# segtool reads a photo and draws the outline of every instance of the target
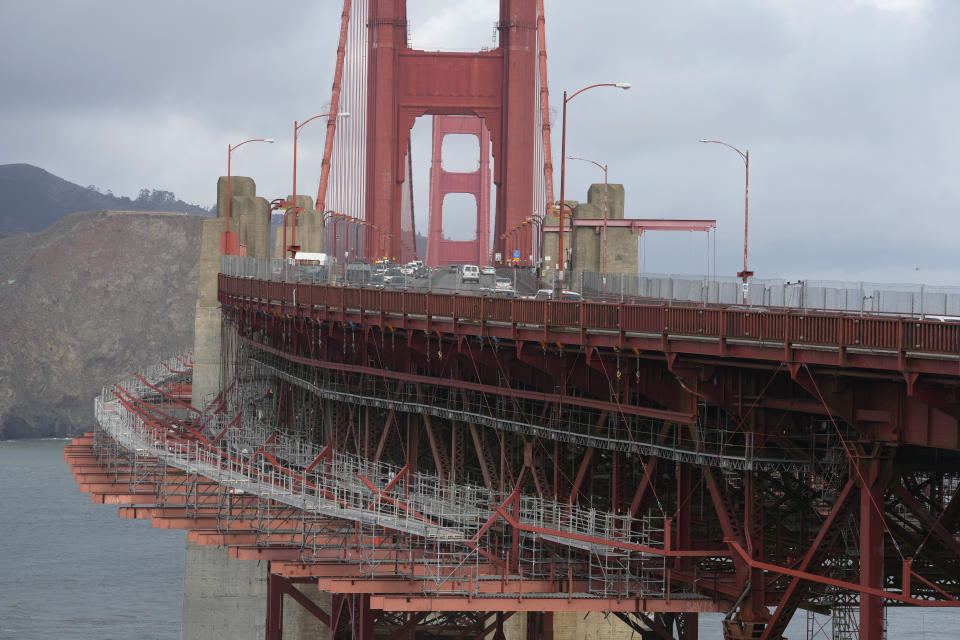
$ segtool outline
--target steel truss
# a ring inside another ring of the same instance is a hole
[[[882,635],[882,606],[864,622],[863,608],[875,602],[952,606],[957,592],[958,477],[946,451],[934,466],[916,450],[876,446],[828,408],[835,393],[815,375],[789,377],[830,399],[805,423],[778,409],[784,386],[777,370],[735,397],[727,394],[722,377],[711,387],[674,363],[673,376],[696,394],[692,421],[679,424],[645,418],[621,420],[663,450],[680,437],[725,455],[724,440],[757,457],[774,442],[804,464],[746,468],[685,463],[684,458],[579,443],[560,434],[506,428],[508,421],[560,430],[565,417],[601,432],[613,423],[587,394],[589,380],[575,377],[553,414],[548,402],[471,388],[456,396],[444,385],[417,384],[342,367],[358,359],[391,372],[405,358],[427,376],[442,370],[481,385],[488,365],[517,374],[497,356],[453,349],[439,336],[393,336],[284,318],[225,326],[231,353],[223,355],[236,379],[202,412],[185,407],[182,400],[185,368],[174,374],[169,364],[105,390],[97,404],[100,427],[73,468],[82,487],[101,501],[124,504],[123,517],[150,517],[160,526],[187,528],[193,541],[229,546],[232,557],[270,559],[272,575],[288,580],[307,580],[358,605],[360,612],[400,611],[402,625],[427,623],[431,611],[617,611],[647,634],[688,634],[695,611],[730,610],[726,637],[778,637],[797,608],[835,611],[834,632],[843,635],[851,619],[864,640]],[[639,358],[631,369],[614,354],[606,356],[610,370],[650,378]],[[761,411],[788,426],[787,438],[759,428]],[[863,577],[868,557],[879,579]],[[513,378],[508,389],[534,389]],[[570,360],[571,354],[553,349],[553,357]],[[661,410],[677,412],[683,405],[673,402]],[[862,552],[880,542],[881,554]],[[748,411],[734,408],[748,396]],[[420,358],[436,349],[433,363]],[[606,401],[620,402],[620,389]],[[792,429],[807,424],[803,437]]]

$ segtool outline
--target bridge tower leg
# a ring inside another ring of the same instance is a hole
[[[499,45],[495,50],[472,53],[419,51],[407,47],[406,0],[369,0],[366,184],[365,207],[368,255],[403,256],[401,219],[402,189],[406,170],[405,161],[411,129],[417,117],[424,115],[464,115],[481,117],[490,134],[494,164],[493,182],[497,185],[495,232],[495,251],[504,252],[503,233],[530,216],[533,210],[534,160],[537,78],[537,4],[535,0],[500,0]]]
[[[884,525],[881,511],[884,507],[884,494],[890,479],[890,464],[879,457],[864,457],[859,460],[861,483],[860,504],[860,586],[880,589],[884,588]],[[884,640],[884,606],[882,598],[861,593],[859,617],[860,629],[859,640]]]
[[[452,262],[461,263],[486,264],[489,249],[490,181],[489,153],[490,147],[490,135],[482,120],[474,117],[434,116],[430,186],[428,237],[426,263],[431,266],[441,266]],[[443,224],[443,202],[446,195],[453,193],[466,193],[474,196],[477,208],[475,237],[471,240],[450,240],[442,238]],[[442,150],[444,137],[451,134],[475,135],[479,143],[479,163],[475,172],[447,172],[442,165]]]
[[[677,463],[676,467],[677,487],[676,495],[677,499],[676,522],[674,529],[677,539],[675,549],[693,549],[693,538],[692,534],[693,524],[692,504],[691,493],[693,489],[692,467],[688,464]],[[686,613],[677,615],[676,622],[678,630],[678,637],[682,640],[698,640],[698,615],[694,613]],[[694,565],[690,558],[677,558],[676,567],[684,571],[690,571]]]

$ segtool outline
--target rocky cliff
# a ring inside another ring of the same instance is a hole
[[[106,211],[72,213],[40,233],[10,233],[0,235],[0,439],[75,434],[93,425],[93,399],[105,385],[173,353],[192,346],[201,217],[183,214]]]

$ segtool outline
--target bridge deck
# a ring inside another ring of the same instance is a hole
[[[641,352],[681,353],[710,357],[835,366],[850,369],[869,369],[893,372],[960,376],[960,323],[885,316],[799,312],[765,308],[718,308],[661,304],[551,301],[284,282],[220,275],[221,302],[228,306],[244,299],[258,303],[260,308],[288,314],[295,309],[319,319],[399,329],[587,347],[600,347]]]

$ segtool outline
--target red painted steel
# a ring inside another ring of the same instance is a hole
[[[547,58],[544,4],[543,0],[538,0],[538,34],[539,56],[539,68],[541,93],[540,102],[541,112],[544,166],[543,165],[545,198],[548,205],[553,202],[553,170],[550,139],[551,125],[549,103],[549,89],[547,69]],[[545,217],[545,211],[535,211],[536,216]]]
[[[451,263],[486,264],[490,245],[490,172],[489,161],[490,135],[481,118],[472,117],[451,116],[433,116],[433,138],[430,177],[430,190],[428,232],[426,263],[434,267]],[[443,204],[445,196],[454,193],[473,194],[476,204],[476,236],[470,240],[454,240],[443,237]],[[477,137],[479,152],[479,162],[475,172],[449,172],[443,169],[442,156],[443,141],[446,135],[468,135]]]
[[[406,314],[402,317],[364,317],[362,322],[386,326],[418,328],[429,325],[449,332],[473,335],[480,333],[509,337],[530,337],[527,333],[535,326],[554,343],[650,348],[651,343],[671,351],[782,361],[785,350],[798,362],[813,362],[856,368],[875,368],[904,371],[907,362],[911,371],[954,375],[960,372],[960,324],[905,318],[808,313],[759,308],[747,310],[658,304],[586,302],[483,298],[471,295],[407,292],[256,280],[220,275],[220,295],[294,306],[294,288],[300,304],[310,304],[316,317],[329,317],[334,312],[350,317],[359,309]],[[487,321],[506,323],[510,326],[488,325]]]
[[[325,204],[330,168],[331,157],[336,130],[339,105],[350,14],[351,0],[344,0],[341,18],[341,25],[330,105],[330,111],[332,115],[327,122],[327,130],[321,168],[321,176],[315,203],[316,209],[322,213],[326,211]]]
[[[493,142],[494,176],[497,192],[494,244],[496,252],[510,249],[499,236],[531,214],[533,203],[533,172],[537,58],[536,25],[536,4],[531,0],[501,0],[498,49],[474,53],[428,52],[407,48],[406,0],[369,0],[367,139],[366,168],[366,220],[388,232],[376,235],[368,226],[366,239],[369,255],[402,255],[401,203],[409,136],[414,120],[421,115],[469,115],[482,117]]]

